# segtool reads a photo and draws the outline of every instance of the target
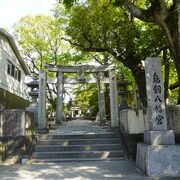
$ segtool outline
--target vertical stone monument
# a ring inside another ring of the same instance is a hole
[[[167,125],[166,112],[164,100],[164,90],[161,71],[161,61],[157,58],[150,57],[145,60],[145,65],[146,85],[147,95],[148,109],[147,109],[149,125],[149,130],[144,132],[144,143],[139,143],[137,146],[137,153],[136,164],[139,169],[143,171],[146,175],[151,176],[176,176],[180,175],[180,155],[178,155],[180,151],[180,147],[176,146],[175,145],[174,130],[167,130]]]
[[[38,109],[38,129],[41,130],[47,129],[47,124],[46,109],[46,75],[45,71],[41,70],[39,72],[39,88]]]

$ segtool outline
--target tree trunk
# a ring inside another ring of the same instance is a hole
[[[134,5],[130,0],[126,0],[125,3],[125,8],[135,17],[145,22],[153,22],[161,26],[165,31],[169,42],[171,53],[173,56],[178,76],[179,86],[180,89],[180,0],[175,0],[173,1],[173,5],[169,8],[167,7],[165,2],[160,0],[151,0],[151,6],[147,9],[141,9]]]
[[[171,54],[173,55],[174,61],[176,68],[178,76],[178,78],[179,82],[180,82],[180,10],[179,12],[180,7],[180,3],[179,5],[179,9],[178,6],[177,8],[176,6],[177,10],[173,10],[166,19],[163,27],[166,32],[167,36],[170,46]],[[180,83],[179,84],[179,88],[180,87]]]
[[[168,96],[169,94],[168,95],[169,83],[169,78],[170,66],[169,59],[167,57],[167,49],[165,50],[163,50],[163,57],[165,69],[164,80],[164,93],[165,103],[167,103]]]
[[[132,69],[131,67],[131,71],[137,84],[138,88],[139,96],[141,101],[143,105],[143,107],[147,107],[147,101],[146,86],[145,71],[144,69],[140,69],[138,68],[134,69],[134,68]]]
[[[177,102],[178,105],[180,102],[180,1],[176,1],[176,2],[170,12],[163,25],[163,27],[167,35],[168,40],[170,45],[171,54],[173,55],[174,61],[176,67],[178,78],[179,96]]]
[[[147,101],[146,86],[145,71],[140,61],[138,64],[138,59],[132,54],[134,53],[129,53],[128,58],[127,56],[126,61],[123,62],[121,61],[123,64],[125,66],[130,69],[135,80],[138,87],[139,96],[142,103],[143,107],[147,107]]]

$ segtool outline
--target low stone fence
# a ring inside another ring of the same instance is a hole
[[[177,144],[178,143],[180,143],[180,105],[176,106],[169,106],[166,111],[167,111],[167,117],[168,125],[168,129],[170,129],[174,130],[176,139]]]
[[[149,123],[147,119],[147,116],[146,109],[142,110],[143,109],[137,110],[130,109],[126,109],[119,112],[119,119],[120,129],[123,135],[126,142],[125,142],[129,151],[130,156],[135,157],[136,153],[136,146],[138,142],[143,142],[143,134],[144,130],[148,130],[149,128]],[[168,128],[169,129],[173,129],[175,133],[176,141],[176,143],[180,143],[180,106],[168,106],[166,109],[167,114]]]
[[[32,140],[34,135],[33,114],[24,110],[17,110],[13,109],[15,110],[0,110],[0,162],[2,162],[8,159],[10,159],[13,163],[19,159],[21,155],[26,154],[32,143]]]
[[[120,111],[120,116],[119,121],[120,119],[119,125],[120,123],[121,128],[123,128],[124,132],[127,134],[140,134],[144,132],[144,130],[148,130],[149,127],[149,123],[147,121],[147,117],[146,110],[136,110],[130,109],[127,109]]]

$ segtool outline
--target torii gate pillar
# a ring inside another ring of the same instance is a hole
[[[115,70],[110,70],[109,73],[109,78],[110,94],[110,99],[111,115],[111,127],[114,128],[118,127],[119,126],[118,111],[118,105],[117,92],[117,88],[116,75]]]
[[[39,130],[46,129],[47,118],[46,115],[46,72],[42,70],[40,70],[39,73],[39,90],[38,105],[38,128]]]
[[[103,77],[103,73],[102,72],[98,72],[97,82],[98,88],[98,95],[99,109],[100,125],[105,125],[106,121],[106,117],[105,106],[104,89]]]
[[[58,70],[57,83],[57,97],[56,112],[56,124],[62,124],[63,120],[63,72],[59,71]]]

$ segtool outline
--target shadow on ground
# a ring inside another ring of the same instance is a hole
[[[160,178],[150,178],[144,176],[139,172],[137,171],[135,167],[135,163],[130,161],[118,162],[120,161],[109,161],[101,162],[94,161],[90,162],[73,162],[59,163],[37,164],[22,165],[20,164],[12,165],[4,166],[6,165],[0,166],[0,179],[3,180],[9,180],[34,179],[42,180],[46,179],[71,180],[119,180],[117,179],[137,180],[152,179],[159,180]],[[173,179],[171,178],[162,178],[160,179],[169,179]],[[174,179],[178,179],[179,178],[172,178]]]

